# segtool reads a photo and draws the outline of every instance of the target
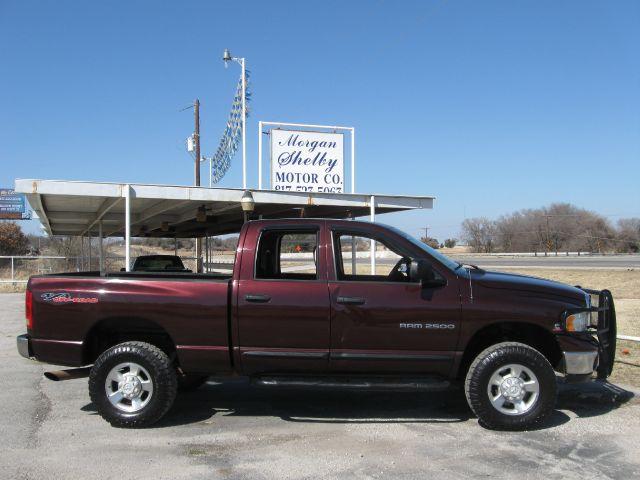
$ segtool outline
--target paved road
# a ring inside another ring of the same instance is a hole
[[[482,267],[508,267],[512,266],[537,267],[543,268],[548,267],[587,268],[640,268],[640,255],[622,255],[620,256],[576,256],[522,257],[467,256],[462,256],[455,259],[461,262],[475,264]]]
[[[486,268],[509,267],[522,267],[555,268],[561,267],[572,268],[640,268],[640,255],[600,256],[568,256],[513,257],[507,256],[503,257],[493,256],[475,256],[471,255],[457,256],[453,255],[452,258],[463,263],[469,263]],[[369,264],[369,258],[356,259],[359,264]],[[377,261],[382,264],[396,263],[386,259],[381,259]]]
[[[357,393],[256,389],[241,381],[208,384],[202,391],[182,395],[166,419],[155,428],[143,430],[116,430],[100,419],[88,398],[86,379],[54,383],[42,378],[44,366],[20,358],[15,349],[14,336],[24,330],[22,294],[0,294],[1,420],[0,478],[23,479],[186,479],[387,478],[402,479],[491,477],[533,479],[640,478],[640,401],[628,390],[598,384],[562,389],[557,410],[548,424],[536,431],[520,433],[494,432],[481,428],[469,412],[460,392],[432,394],[418,393]]]

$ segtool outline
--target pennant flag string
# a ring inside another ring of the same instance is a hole
[[[242,128],[242,74],[237,85],[229,116],[218,147],[211,163],[212,172],[210,172],[213,185],[216,184],[225,176],[230,167],[231,161],[238,149],[241,140]],[[245,107],[245,114],[247,118],[249,114],[248,102],[251,98],[251,94],[249,90],[249,71],[247,70],[245,74],[245,92],[246,96]]]

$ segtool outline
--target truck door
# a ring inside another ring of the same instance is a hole
[[[335,270],[330,272],[329,285],[331,300],[331,370],[336,372],[403,373],[410,372],[447,375],[453,364],[460,325],[460,301],[456,275],[443,267],[438,273],[446,279],[448,285],[435,288],[424,288],[418,283],[412,283],[409,278],[409,267],[412,256],[416,256],[415,251],[392,236],[384,236],[366,231],[353,231],[334,229],[331,234]],[[370,256],[371,240],[375,240],[376,268],[372,271]]]
[[[330,322],[330,308],[326,273],[325,244],[320,238],[324,233],[319,224],[305,223],[280,226],[266,225],[262,228],[256,228],[257,248],[253,251],[244,249],[242,259],[242,272],[238,286],[237,306],[239,359],[244,374],[300,372],[322,372],[328,369]]]

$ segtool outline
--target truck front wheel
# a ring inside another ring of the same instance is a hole
[[[480,353],[469,367],[465,382],[465,394],[470,407],[477,416],[484,427],[496,429],[519,430],[530,428],[543,421],[554,410],[557,388],[555,374],[551,365],[541,353],[525,344],[514,342],[505,342],[491,346]]]
[[[144,342],[125,342],[111,348],[102,353],[92,367],[89,379],[89,389],[90,397],[100,415],[113,426],[129,428],[146,427],[158,421],[169,409],[175,400],[177,389],[176,373],[167,355],[157,347]]]

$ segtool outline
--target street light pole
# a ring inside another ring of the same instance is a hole
[[[225,68],[228,61],[235,61],[241,65],[242,93],[242,161],[243,189],[247,189],[246,172],[246,81],[245,58],[232,57],[228,49],[225,49],[223,55],[223,60],[225,63]]]
[[[241,64],[242,80],[242,153],[243,189],[247,189],[246,180],[246,87],[245,64],[245,58],[240,59]]]

